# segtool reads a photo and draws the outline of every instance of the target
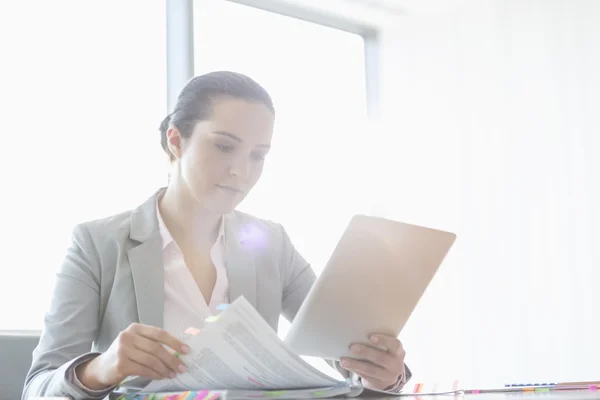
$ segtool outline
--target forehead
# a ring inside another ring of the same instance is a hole
[[[212,107],[210,119],[210,129],[218,131],[225,131],[235,135],[245,141],[259,142],[268,144],[271,139],[274,123],[274,114],[268,107],[261,103],[231,98],[222,98],[214,101]]]

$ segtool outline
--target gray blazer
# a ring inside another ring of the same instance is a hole
[[[33,353],[32,365],[26,379],[23,399],[32,396],[71,396],[82,399],[86,395],[66,378],[68,368],[93,352],[105,352],[119,333],[133,322],[163,327],[163,283],[162,244],[156,213],[156,201],[161,189],[136,209],[107,218],[80,224],[74,228],[71,244],[58,274],[49,311],[47,312],[39,344]],[[230,301],[243,295],[276,331],[280,314],[292,321],[315,279],[315,274],[308,264],[296,250],[282,226],[236,211],[225,216],[225,261],[229,283]]]

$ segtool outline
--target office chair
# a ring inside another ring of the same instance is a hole
[[[0,399],[12,399],[17,400],[21,398],[23,388],[26,376],[32,361],[32,353],[39,341],[40,331],[0,331]]]

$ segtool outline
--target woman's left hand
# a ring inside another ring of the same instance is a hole
[[[341,363],[342,367],[357,374],[361,379],[364,386],[371,389],[386,390],[396,385],[405,372],[405,367],[404,363],[405,353],[401,342],[395,337],[379,334],[374,334],[370,336],[371,343],[376,346],[385,348],[385,350],[357,343],[351,345],[350,349],[352,353],[369,361],[364,361],[351,358],[342,358]]]

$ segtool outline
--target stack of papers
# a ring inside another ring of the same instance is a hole
[[[122,399],[182,399],[208,399],[225,398],[229,399],[270,397],[285,398],[321,398],[342,395],[358,395],[363,390],[356,383],[331,377],[315,368],[298,356],[281,341],[276,333],[244,297],[240,297],[203,328],[189,335],[185,342],[190,348],[189,355],[179,355],[189,370],[171,379],[157,380],[148,382],[141,379],[130,379],[121,386]]]

